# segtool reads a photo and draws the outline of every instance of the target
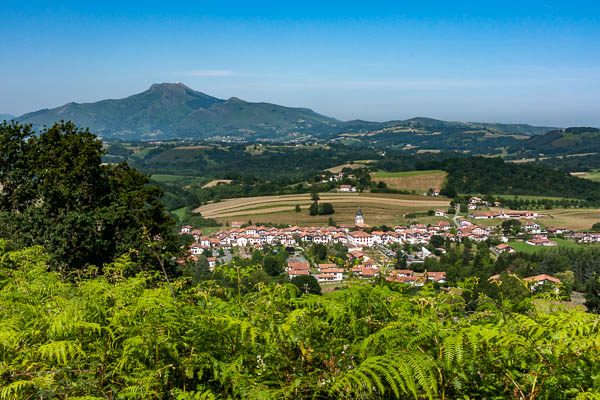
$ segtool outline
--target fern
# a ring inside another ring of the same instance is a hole
[[[356,397],[366,393],[371,394],[375,391],[382,396],[389,390],[397,399],[402,395],[412,395],[417,399],[423,391],[431,399],[437,392],[437,370],[434,360],[420,353],[401,353],[396,355],[380,356],[369,357],[356,367],[336,378],[330,389],[330,393],[346,397]]]
[[[63,340],[65,341],[55,341],[40,346],[38,350],[41,356],[49,360],[65,365],[71,359],[85,355],[79,343],[72,341]]]
[[[0,400],[18,400],[26,397],[25,394],[28,390],[26,389],[31,389],[33,385],[32,381],[23,380],[19,380],[11,383],[0,390]]]

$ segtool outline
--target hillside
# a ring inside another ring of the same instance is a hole
[[[341,127],[340,138],[370,145],[401,148],[410,151],[467,151],[479,154],[501,154],[503,148],[514,147],[518,148],[522,142],[532,136],[543,134],[556,128],[546,127],[539,127],[523,124],[509,124],[466,122],[451,122],[419,117],[401,121],[393,121],[378,123],[357,120],[344,123]]]
[[[294,108],[260,102],[256,103],[244,101],[234,97],[224,100],[193,90],[181,83],[163,83],[152,85],[147,91],[121,99],[102,100],[94,103],[69,103],[53,109],[44,109],[19,116],[20,122],[33,124],[35,129],[62,120],[70,120],[83,127],[87,127],[105,140],[116,140],[217,139],[252,141],[303,141],[311,139],[333,139],[357,144],[395,147],[410,150],[465,150],[481,154],[498,154],[504,148],[517,145],[530,136],[542,134],[555,128],[515,124],[478,123],[470,122],[451,122],[419,117],[401,121],[375,122],[356,120],[344,122],[318,114],[308,108]]]
[[[31,123],[35,126],[49,125],[58,120],[72,120],[79,126],[87,127],[104,139],[139,139],[198,138],[222,136],[231,136],[250,139],[289,139],[303,133],[316,133],[327,130],[339,122],[334,119],[320,115],[308,109],[300,108],[292,108],[266,103],[253,103],[234,98],[223,100],[195,91],[180,83],[164,83],[152,85],[147,91],[117,100],[105,100],[94,103],[69,103],[58,108],[41,110],[23,115],[18,119],[24,123]]]
[[[10,114],[4,114],[0,113],[0,121],[14,119],[12,118],[16,117]]]
[[[575,154],[596,152],[600,151],[600,129],[589,127],[573,127],[569,128],[553,130],[543,135],[533,137],[521,143],[521,146],[513,149],[515,152],[521,150],[523,155],[550,155]]]
[[[441,162],[439,167],[448,173],[445,189],[452,188],[458,193],[473,194],[502,194],[551,196],[581,199],[595,202],[600,200],[600,183],[575,177],[565,172],[529,164],[517,164],[506,162],[499,158],[470,157],[459,159],[448,159]]]

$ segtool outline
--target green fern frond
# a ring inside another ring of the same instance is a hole
[[[19,380],[11,383],[0,390],[0,400],[17,400],[25,398],[25,392],[28,387],[32,387],[34,385],[32,381],[23,380]]]
[[[68,361],[70,359],[85,355],[79,342],[63,340],[64,341],[55,341],[40,346],[38,351],[43,358],[65,365]]]
[[[437,392],[437,370],[434,360],[421,353],[402,353],[393,355],[369,357],[356,367],[336,378],[330,389],[330,393],[346,397],[359,397],[363,394],[373,394],[375,389],[381,397],[389,391],[398,399],[402,395],[413,395],[416,399],[424,392],[431,400]]]

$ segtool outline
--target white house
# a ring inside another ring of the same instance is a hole
[[[340,188],[337,189],[338,192],[356,192],[356,188],[350,185],[341,185]]]
[[[355,246],[368,247],[373,246],[374,240],[372,235],[367,233],[363,231],[353,231],[348,234],[348,239],[351,244]]]

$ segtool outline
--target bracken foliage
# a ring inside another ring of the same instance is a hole
[[[489,299],[481,298],[476,312],[467,312],[462,296],[425,287],[415,295],[410,295],[401,286],[355,282],[346,289],[324,295],[299,295],[295,285],[261,285],[248,292],[239,287],[223,288],[208,280],[195,288],[182,280],[173,283],[176,300],[158,276],[147,273],[128,276],[133,263],[125,256],[104,267],[105,275],[64,281],[59,273],[48,271],[47,256],[39,246],[10,252],[1,242],[0,263],[0,399],[98,399],[222,399],[397,399],[516,398],[523,399],[598,398],[600,391],[600,319],[595,315],[577,311],[548,313],[510,314]],[[223,267],[223,272],[241,283],[252,268]]]

